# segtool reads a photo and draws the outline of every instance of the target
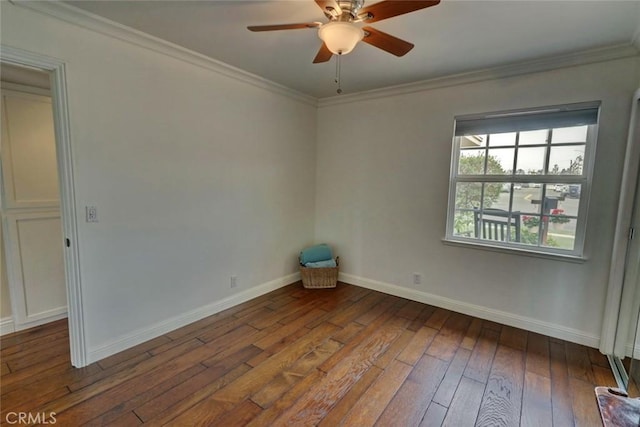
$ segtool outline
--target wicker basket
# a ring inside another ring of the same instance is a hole
[[[339,265],[339,257],[336,257],[336,267],[322,268],[308,268],[303,265],[300,265],[301,277],[304,288],[310,289],[331,288],[335,288],[337,284]]]

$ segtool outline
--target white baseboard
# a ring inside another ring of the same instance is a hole
[[[47,310],[28,316],[24,319],[18,319],[18,321],[15,325],[15,330],[20,331],[28,329],[55,321],[63,319],[68,317],[68,311],[66,306],[59,307]]]
[[[15,325],[15,330],[20,331],[32,328],[38,326],[66,318],[68,317],[67,308],[65,307],[60,307],[60,308],[49,310],[45,312],[40,313],[35,316],[31,316],[25,320],[25,321]]]
[[[226,298],[144,328],[136,330],[101,346],[93,348],[88,351],[87,365],[169,332],[252,299],[300,280],[300,273],[298,272],[259,285]]]
[[[30,318],[21,323],[17,324],[12,316],[0,319],[0,336],[28,329],[62,319],[67,318],[67,308],[65,307],[58,308],[46,311]]]
[[[15,325],[12,317],[5,317],[0,319],[0,336],[1,336],[15,332]]]
[[[492,309],[440,296],[417,290],[377,281],[339,272],[339,280],[346,283],[374,290],[423,303],[506,325],[511,326],[594,348],[598,349],[600,338],[582,331],[504,311]]]

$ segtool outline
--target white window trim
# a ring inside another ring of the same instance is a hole
[[[578,261],[586,260],[584,253],[588,211],[591,192],[596,150],[598,129],[600,117],[600,101],[590,102],[516,110],[503,111],[480,114],[457,116],[454,119],[453,136],[446,227],[446,235],[442,242],[482,249],[535,256]],[[458,176],[458,170],[460,154],[460,139],[455,134],[455,126],[459,121],[466,120],[488,119],[494,117],[540,113],[552,110],[563,111],[587,108],[598,108],[598,119],[596,124],[590,126],[586,139],[583,172],[582,176],[568,175],[489,175],[470,175]],[[484,182],[533,183],[548,184],[560,181],[564,184],[581,184],[581,193],[578,208],[574,249],[570,250],[543,246],[536,246],[506,242],[457,236],[453,232],[455,210],[456,182]]]

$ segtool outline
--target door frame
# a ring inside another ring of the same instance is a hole
[[[51,73],[51,91],[57,159],[63,237],[65,277],[67,293],[68,317],[71,363],[75,367],[82,367],[87,365],[87,354],[79,256],[76,205],[70,125],[66,81],[66,66],[63,61],[53,58],[4,45],[0,45],[0,62],[18,66],[34,68]]]

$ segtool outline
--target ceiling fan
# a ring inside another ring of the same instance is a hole
[[[312,63],[320,63],[329,61],[333,54],[342,55],[349,53],[361,40],[369,44],[399,57],[404,55],[413,48],[413,44],[368,26],[360,27],[360,23],[368,24],[433,6],[437,5],[441,0],[424,1],[414,0],[385,0],[363,8],[365,0],[315,0],[316,4],[322,9],[329,22],[325,23],[318,22],[274,25],[249,26],[248,29],[255,32],[296,29],[317,28],[319,37],[324,42]]]

